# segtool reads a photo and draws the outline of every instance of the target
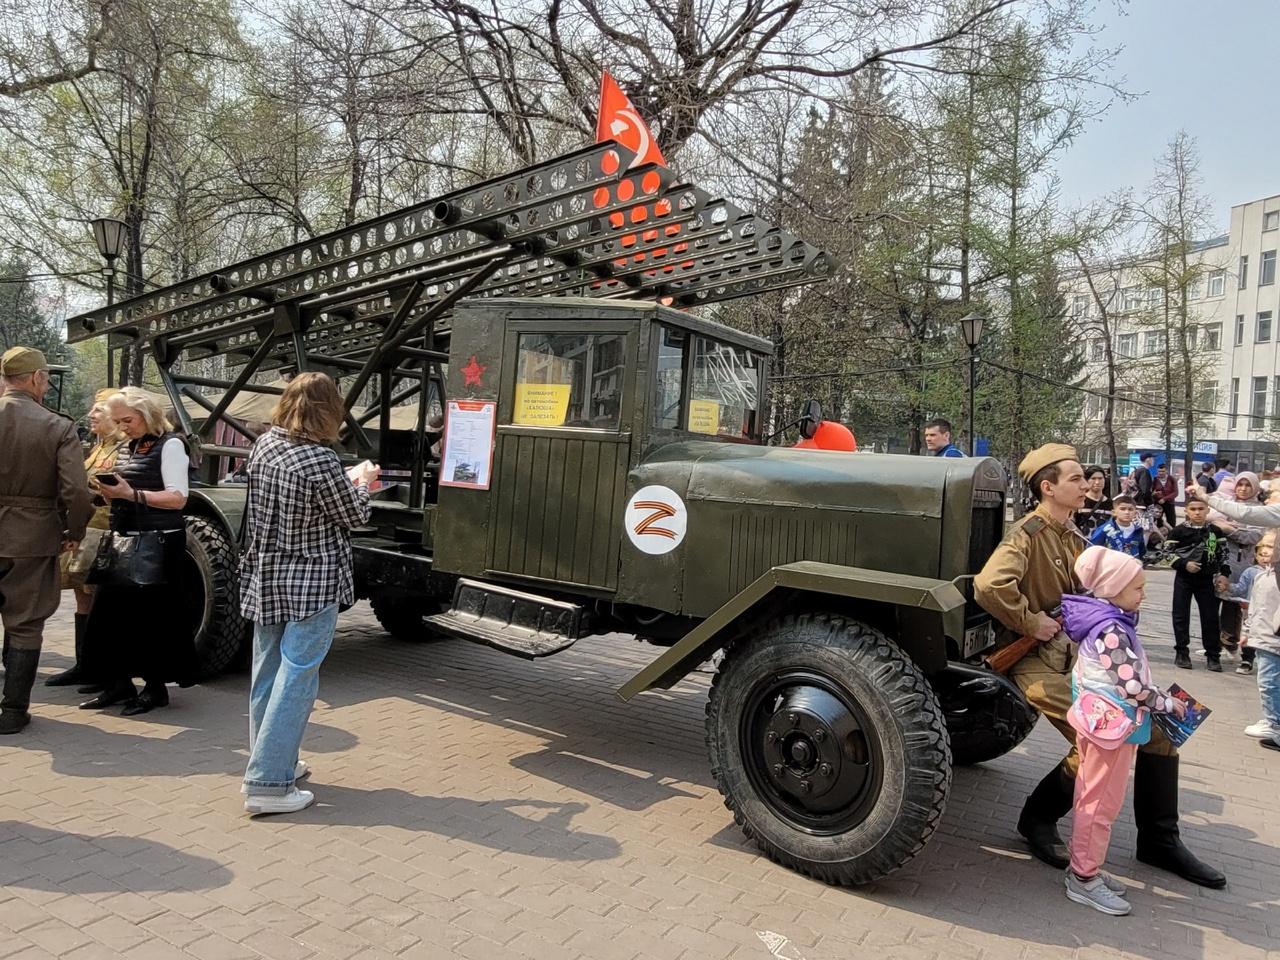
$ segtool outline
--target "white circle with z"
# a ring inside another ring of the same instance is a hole
[[[623,515],[627,533],[634,546],[646,554],[661,555],[673,551],[683,542],[687,529],[687,510],[680,496],[670,488],[659,485],[648,485],[638,490],[631,498]]]

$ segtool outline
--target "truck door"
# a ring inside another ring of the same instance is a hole
[[[490,572],[612,593],[618,582],[621,518],[625,503],[625,483],[630,461],[637,331],[636,323],[512,321],[507,326],[490,514],[487,566]]]

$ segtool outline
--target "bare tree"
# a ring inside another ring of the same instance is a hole
[[[0,20],[5,26],[0,38],[0,96],[13,98],[85,77],[101,68],[100,53],[111,29],[116,0],[98,0],[94,2],[58,2],[51,0],[36,4],[19,0],[3,0],[0,4]]]

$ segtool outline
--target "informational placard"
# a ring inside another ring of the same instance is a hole
[[[514,425],[552,427],[562,426],[566,419],[572,388],[570,384],[559,384],[521,383],[517,382],[516,386],[514,414],[512,421]]]
[[[485,490],[490,488],[497,414],[497,401],[473,400],[452,400],[447,402],[440,485]]]
[[[689,431],[709,435],[715,435],[719,432],[721,417],[721,407],[719,403],[713,400],[703,399],[692,399],[690,403],[689,422]]]

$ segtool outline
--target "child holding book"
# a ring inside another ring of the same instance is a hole
[[[1073,702],[1066,719],[1076,731],[1080,763],[1075,782],[1073,827],[1070,845],[1070,865],[1064,878],[1067,898],[1116,917],[1130,913],[1130,904],[1123,898],[1124,886],[1101,871],[1114,822],[1122,805],[1138,746],[1151,739],[1151,713],[1166,713],[1181,718],[1185,709],[1181,701],[1153,684],[1146,656],[1136,632],[1137,612],[1144,598],[1145,576],[1141,563],[1131,555],[1092,545],[1077,558],[1074,569],[1081,584],[1093,596],[1063,595],[1062,604],[1064,631],[1080,647],[1072,676]]]
[[[1092,544],[1102,546],[1122,552],[1141,560],[1146,550],[1144,531],[1138,520],[1138,510],[1134,499],[1130,496],[1122,494],[1114,498],[1113,505],[1114,516],[1096,528],[1089,539]]]

